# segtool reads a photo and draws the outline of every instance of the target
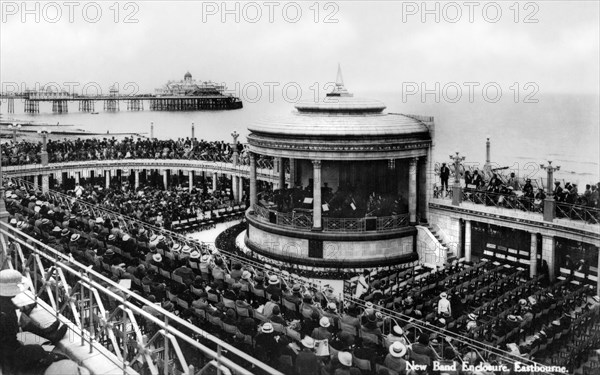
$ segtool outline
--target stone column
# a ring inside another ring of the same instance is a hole
[[[422,222],[426,222],[428,219],[428,200],[429,188],[428,177],[429,159],[426,157],[420,159],[418,166],[418,183],[417,187],[418,205],[418,211],[420,218]]]
[[[409,193],[408,201],[409,209],[409,220],[410,224],[416,224],[417,218],[417,164],[418,158],[411,158],[409,164],[409,185],[408,189]]]
[[[217,184],[218,176],[217,172],[213,172],[212,181],[212,188],[213,192],[217,190]]]
[[[168,188],[168,172],[166,169],[162,171],[163,178],[163,182],[164,188],[166,191]]]
[[[250,193],[250,209],[254,211],[254,207],[257,203],[257,188],[256,165],[256,158],[254,154],[250,152],[249,156],[250,160],[250,190],[249,195]]]
[[[189,191],[191,192],[193,188],[194,175],[194,171],[190,170],[188,173],[189,185]]]
[[[37,191],[39,182],[38,181],[39,177],[38,175],[34,175],[33,178],[33,188],[36,192]]]
[[[313,230],[322,230],[322,215],[321,211],[322,207],[321,190],[321,160],[312,160],[313,168]]]
[[[57,186],[61,186],[63,182],[63,175],[61,171],[54,173],[54,177],[56,185]]]
[[[238,196],[237,199],[238,202],[242,202],[243,197],[243,193],[244,179],[241,175],[239,178]]]
[[[530,250],[530,277],[533,278],[538,275],[537,274],[537,251],[538,247],[537,240],[537,234],[535,233],[530,233],[531,237]]]
[[[135,170],[134,173],[135,177],[134,184],[134,188],[137,189],[139,188],[140,175],[140,171],[139,170]]]
[[[281,157],[276,158],[276,160],[278,168],[278,188],[282,190],[285,186],[285,172],[284,159]]]
[[[597,278],[597,295],[600,295],[600,255],[599,253],[598,259],[598,263],[597,267],[598,271]]]
[[[292,158],[289,158],[290,172],[290,176],[289,181],[290,179],[289,187],[290,189],[295,187],[296,179],[296,160]]]
[[[49,190],[49,175],[48,173],[44,173],[43,175],[42,173],[42,193],[47,193]]]
[[[237,202],[237,188],[239,183],[238,182],[239,177],[237,176],[233,176],[232,174],[231,179],[231,192],[233,196],[233,201],[236,202]]]
[[[107,190],[110,186],[111,172],[112,171],[109,170],[105,171],[105,188],[107,188]]]
[[[466,261],[470,262],[472,257],[471,252],[472,254],[471,241],[471,220],[465,220],[465,232],[464,241],[465,241],[464,245],[465,255],[464,253],[465,259]]]
[[[556,276],[555,267],[555,238],[552,236],[542,235],[542,260],[546,260],[549,272],[549,280],[554,281]]]

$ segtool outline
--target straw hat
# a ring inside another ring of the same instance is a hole
[[[272,333],[274,330],[272,324],[268,322],[267,322],[265,323],[264,323],[261,329],[261,332],[264,333]]]
[[[326,317],[322,317],[319,322],[320,326],[324,328],[328,328],[330,326],[330,322],[328,318]]]
[[[446,292],[442,292],[440,295],[440,298],[446,299],[447,298],[447,294]]]
[[[336,312],[337,311],[337,307],[335,303],[333,302],[329,302],[327,305],[327,309],[332,312]]]
[[[407,350],[405,345],[398,341],[391,343],[389,350],[390,355],[394,357],[399,358],[403,357],[406,353]]]
[[[158,253],[157,253],[152,256],[152,258],[153,260],[158,263],[162,262],[162,255]]]
[[[353,358],[351,353],[349,352],[340,351],[339,353],[338,351],[338,359],[341,364],[345,366],[350,367],[352,366],[352,360]]]
[[[183,254],[187,254],[191,253],[192,249],[189,245],[184,245],[186,246],[183,246],[182,252]]]
[[[78,234],[73,234],[71,237],[70,241],[72,242],[76,242],[81,236]]]
[[[279,283],[279,278],[275,275],[271,275],[269,278],[269,284],[271,285],[275,285]]]
[[[98,224],[102,224],[104,221],[102,217],[97,217],[95,220],[96,223]]]
[[[128,234],[126,234],[122,237],[122,241],[126,242],[127,241],[131,238]]]
[[[189,256],[191,260],[192,259],[199,259],[200,257],[200,252],[196,250],[195,250],[191,252]]]
[[[245,280],[249,280],[251,277],[252,276],[250,272],[246,270],[245,269],[242,273],[241,278]]]
[[[181,251],[182,245],[181,244],[176,242],[173,246],[172,249],[173,252],[179,252]]]
[[[392,333],[396,336],[402,336],[403,334],[403,330],[400,326],[396,325],[393,328]]]
[[[0,272],[0,296],[9,297],[13,297],[19,294],[24,290],[23,283],[23,277],[20,272],[10,269],[6,269],[1,271]]]
[[[309,336],[305,336],[301,341],[301,342],[304,346],[305,347],[309,349],[313,349],[315,345],[314,339],[313,338]]]
[[[201,262],[205,263],[209,261],[210,259],[210,255],[206,254],[204,255],[202,255],[201,260]]]
[[[471,320],[476,320],[477,318],[477,316],[475,314],[471,313],[469,315],[468,313],[468,318]]]

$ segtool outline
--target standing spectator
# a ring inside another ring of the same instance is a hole
[[[368,292],[369,285],[367,281],[367,279],[370,275],[370,271],[366,268],[361,275],[360,275],[357,283],[357,287],[355,295],[356,298],[362,298],[363,295]]]
[[[448,182],[450,174],[450,170],[447,166],[446,163],[442,163],[442,165],[440,169],[440,176],[442,188],[444,191],[448,192]]]
[[[445,317],[450,317],[452,312],[451,305],[450,301],[448,300],[448,296],[446,292],[444,292],[440,294],[440,300],[438,303],[437,313]]]
[[[510,177],[507,184],[508,186],[512,186],[514,190],[519,190],[519,184],[514,172],[511,172]]]

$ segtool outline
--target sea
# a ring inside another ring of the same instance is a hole
[[[489,136],[491,147],[491,161],[495,167],[504,168],[504,174],[512,171],[522,178],[527,177],[538,180],[545,178],[546,172],[539,164],[561,166],[554,178],[577,184],[582,192],[586,184],[594,184],[600,181],[599,161],[600,157],[600,98],[596,95],[574,94],[537,94],[534,102],[518,101],[504,97],[494,103],[478,98],[453,103],[441,98],[437,101],[433,98],[405,97],[399,92],[366,92],[356,96],[380,100],[386,104],[385,112],[433,116],[435,121],[434,162],[451,162],[450,156],[457,152],[465,158],[465,163],[472,166],[483,166],[486,156],[486,140]],[[231,142],[231,133],[235,131],[240,135],[239,141],[245,142],[249,125],[266,116],[292,113],[296,100],[275,97],[245,100],[243,109],[227,111],[206,111],[174,112],[150,111],[148,102],[144,102],[144,111],[128,111],[124,102],[120,104],[120,111],[112,113],[103,111],[102,102],[96,102],[97,115],[78,111],[77,103],[69,102],[69,113],[53,115],[50,103],[42,103],[38,114],[24,113],[23,101],[15,100],[15,113],[6,114],[6,101],[2,101],[0,108],[0,122],[17,122],[46,127],[50,130],[81,130],[97,133],[102,137],[123,133],[134,133],[149,137],[152,121],[155,138],[175,138],[190,136],[193,122],[196,137],[208,141],[221,140]]]

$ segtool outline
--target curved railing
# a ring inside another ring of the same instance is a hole
[[[173,169],[198,170],[239,175],[249,178],[250,174],[250,167],[247,165],[239,164],[235,165],[229,162],[221,162],[197,160],[173,159],[119,159],[115,160],[98,160],[51,163],[47,165],[37,164],[27,164],[7,166],[2,166],[2,172],[8,175],[20,175],[50,173],[57,171],[82,170],[91,170],[112,169],[116,168],[125,169]],[[272,169],[257,167],[257,179],[267,181],[273,182],[277,180]]]
[[[512,209],[538,213],[543,213],[544,205],[544,201],[540,199],[530,198],[520,195],[496,193],[478,190],[463,190],[463,201],[501,208]],[[584,221],[593,224],[600,224],[600,209],[588,206],[560,202],[556,202],[556,218],[565,218],[578,221]]]
[[[409,226],[409,214],[397,215],[378,217],[346,218],[322,217],[323,232],[364,232],[371,231],[378,232],[395,231]],[[301,230],[310,231],[313,226],[313,219],[311,213],[296,211],[288,213],[284,213],[269,209],[259,205],[254,205],[254,212],[257,218],[262,221],[281,226]]]

